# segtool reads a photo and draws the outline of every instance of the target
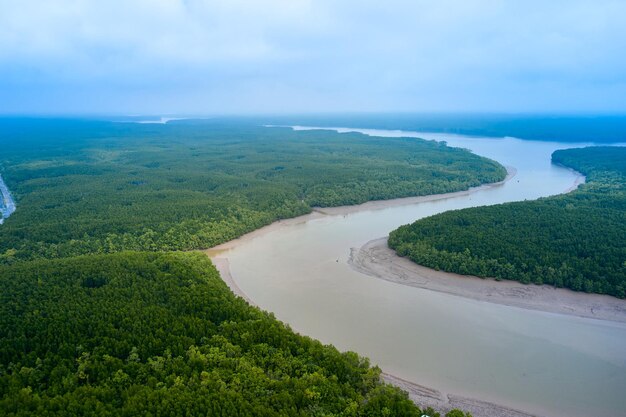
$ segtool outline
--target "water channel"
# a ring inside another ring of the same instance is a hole
[[[467,195],[427,202],[376,209],[366,209],[346,214],[319,216],[313,219],[291,222],[241,242],[219,256],[228,258],[232,275],[238,286],[258,306],[272,312],[295,330],[345,350],[352,350],[368,357],[385,371],[407,380],[449,393],[485,400],[544,416],[626,416],[626,324],[529,310],[474,300],[392,283],[358,273],[347,264],[351,249],[383,236],[400,225],[446,210],[530,199],[562,193],[571,188],[577,176],[572,170],[550,164],[550,156],[553,150],[585,145],[553,142],[527,141],[511,138],[485,138],[443,134],[357,129],[335,129],[341,131],[355,131],[378,136],[409,136],[445,141],[451,146],[463,147],[517,169],[516,175],[504,184]]]

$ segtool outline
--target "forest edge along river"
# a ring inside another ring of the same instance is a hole
[[[550,155],[554,150],[587,145],[500,138],[466,137],[455,135],[356,129],[333,129],[340,131],[356,131],[377,136],[405,136],[446,141],[451,146],[463,147],[517,169],[517,175],[505,183],[458,194],[366,203],[359,206],[323,209],[302,217],[281,221],[208,251],[228,283],[230,271],[231,287],[242,292],[256,305],[273,313],[296,330],[346,350],[353,350],[368,357],[388,374],[387,379],[408,390],[423,405],[431,404],[443,410],[457,406],[473,412],[475,416],[613,416],[626,414],[626,324],[614,321],[592,319],[516,307],[398,284],[355,271],[349,263],[353,250],[384,236],[397,227],[422,217],[453,209],[537,198],[562,193],[581,181],[581,175],[550,163]],[[511,284],[480,280],[484,285]],[[526,290],[536,287],[519,285]]]
[[[492,278],[483,278],[440,271],[419,265],[406,258],[398,256],[395,251],[389,248],[386,237],[372,240],[359,248],[352,248],[349,263],[356,270],[365,274],[399,284],[442,292],[476,300],[523,308],[596,319],[622,322],[626,323],[626,301],[606,295],[578,292],[563,288],[558,288],[548,285],[527,285],[514,281],[497,281]]]

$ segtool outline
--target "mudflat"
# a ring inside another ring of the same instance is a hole
[[[399,284],[440,292],[481,301],[528,309],[575,316],[626,323],[626,300],[604,295],[584,293],[545,285],[523,284],[513,281],[497,281],[493,279],[462,275],[439,271],[416,264],[410,260],[399,256],[387,246],[387,237],[371,240],[360,248],[352,248],[349,263],[352,268],[364,274]]]

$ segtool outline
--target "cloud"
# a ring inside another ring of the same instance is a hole
[[[203,113],[214,112],[381,110],[428,111],[497,111],[626,111],[626,73],[626,24],[626,1],[518,1],[458,0],[427,1],[237,0],[47,0],[0,0],[0,112],[54,111]]]

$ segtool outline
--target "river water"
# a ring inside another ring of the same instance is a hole
[[[14,212],[16,208],[15,203],[8,188],[4,182],[1,175],[0,178],[0,224],[3,224],[5,218],[7,218]]]
[[[535,198],[561,193],[573,186],[577,173],[551,164],[550,155],[554,150],[583,145],[549,142],[525,141],[512,138],[472,138],[455,135],[339,128],[381,136],[412,136],[447,141],[449,145],[463,147],[517,169],[515,177],[504,184],[459,197],[342,215],[329,215],[280,227],[237,245],[223,256],[229,259],[231,272],[238,286],[260,307],[270,311],[297,331],[334,345],[342,350],[353,350],[368,357],[385,371],[410,381],[450,393],[484,400],[546,416],[588,416],[605,417],[626,416],[626,324],[528,310],[472,300],[422,289],[404,286],[363,275],[351,269],[347,262],[352,247],[359,247],[370,240],[384,236],[397,227],[425,216],[453,209]]]

